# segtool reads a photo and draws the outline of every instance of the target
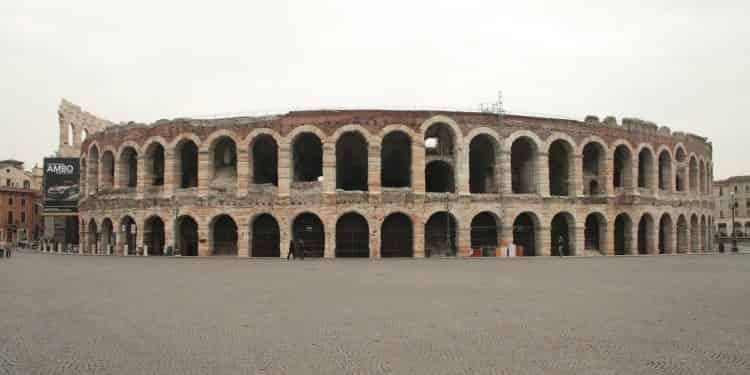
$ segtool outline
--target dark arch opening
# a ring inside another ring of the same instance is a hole
[[[99,190],[99,151],[97,147],[93,146],[90,150],[88,154],[88,166],[87,176],[88,188],[89,194],[96,194]]]
[[[369,257],[369,228],[366,219],[357,213],[347,213],[339,218],[336,225],[336,240],[335,257],[356,257],[365,258]]]
[[[253,184],[267,184],[278,185],[278,146],[273,138],[268,135],[259,135],[254,141],[252,148],[252,172]]]
[[[644,214],[641,218],[639,222],[638,233],[638,254],[645,255],[649,253],[649,250],[653,248],[653,239],[650,237],[653,232],[654,220],[650,215]]]
[[[575,225],[573,217],[568,213],[559,213],[553,217],[550,230],[551,234],[551,255],[556,256],[560,256],[561,252],[565,256],[573,255],[573,251],[575,238]]]
[[[177,241],[176,245],[179,252],[182,256],[198,256],[198,224],[191,216],[182,216],[177,221],[178,230],[177,237]]]
[[[137,186],[138,165],[137,161],[138,155],[135,149],[131,147],[126,147],[121,154],[120,167],[120,186],[127,188],[136,188]]]
[[[177,169],[178,175],[179,173],[180,188],[192,188],[198,186],[198,147],[192,140],[185,140],[178,147],[178,153],[179,157]]]
[[[268,214],[262,214],[253,221],[252,228],[252,234],[251,251],[253,257],[280,257],[281,252],[280,241],[280,229],[278,224],[274,217]]]
[[[536,191],[535,184],[536,178],[535,176],[536,148],[530,138],[522,137],[514,141],[511,151],[512,192],[516,194],[533,193]]]
[[[677,226],[677,253],[687,253],[689,248],[689,229],[687,219],[682,215],[678,217]]]
[[[89,246],[88,252],[92,254],[98,253],[99,235],[97,225],[94,219],[90,219],[88,226],[88,248]]]
[[[435,192],[439,193],[454,192],[455,190],[453,168],[449,163],[439,160],[435,160],[427,164],[425,171],[426,183],[426,188],[427,192]]]
[[[152,186],[163,186],[165,176],[164,172],[165,166],[165,156],[164,147],[158,143],[154,143],[149,146],[146,152],[146,175],[148,179],[146,181]]]
[[[229,255],[230,256],[236,256],[238,253],[238,235],[237,226],[234,220],[229,215],[221,215],[212,221],[211,229],[212,235],[212,245],[213,250],[212,255],[219,256]]]
[[[616,147],[614,154],[613,167],[613,186],[616,188],[623,188],[628,189],[631,185],[632,165],[631,154],[630,150],[624,145],[620,145]]]
[[[694,253],[698,252],[700,245],[699,240],[700,242],[699,233],[699,221],[697,215],[692,215],[690,223],[690,251]]]
[[[425,254],[427,257],[436,256],[455,256],[457,252],[457,240],[456,236],[457,224],[455,219],[450,213],[444,212],[437,212],[431,216],[425,225]]]
[[[435,156],[447,158],[453,158],[454,154],[454,149],[455,137],[452,128],[446,124],[440,123],[431,125],[425,134],[425,139],[426,143],[431,143],[426,141],[430,139],[435,139],[435,147],[430,147],[426,144],[426,154],[429,156]]]
[[[555,140],[550,146],[548,153],[548,165],[550,194],[553,196],[566,196],[570,195],[571,168],[573,151],[571,145],[562,140]]]
[[[498,225],[496,218],[492,213],[486,212],[478,213],[472,220],[471,225],[471,247],[474,249],[485,249],[494,251],[499,246],[498,241],[498,233],[497,229]]]
[[[411,186],[411,166],[412,162],[411,147],[411,138],[405,133],[398,131],[388,133],[384,138],[381,147],[381,182],[383,187],[388,187],[399,188]]]
[[[584,245],[587,250],[593,250],[602,251],[602,247],[601,245],[604,239],[606,227],[603,216],[597,213],[592,213],[587,216],[584,231]]]
[[[476,194],[487,193],[498,193],[495,168],[496,152],[496,145],[494,139],[487,135],[478,135],[470,143],[469,161],[470,167],[470,193]]]
[[[668,191],[672,189],[672,176],[671,178],[672,170],[672,165],[671,158],[668,152],[665,150],[660,153],[659,158],[659,189],[662,190]]]
[[[102,164],[101,168],[102,178],[102,189],[112,189],[114,182],[114,174],[115,170],[114,161],[114,154],[110,151],[105,151],[102,156]]]
[[[599,188],[602,172],[605,168],[604,156],[605,152],[603,147],[599,144],[595,142],[589,142],[583,149],[582,161],[583,171],[584,195],[596,195],[600,194]]]
[[[654,186],[653,177],[654,159],[652,154],[650,150],[645,148],[640,151],[639,155],[638,184],[639,188],[645,188],[652,189]]]
[[[155,255],[159,256],[164,255],[165,235],[165,225],[161,218],[154,216],[146,220],[144,227],[144,245],[149,247],[147,250],[149,255]]]
[[[625,214],[619,214],[615,220],[615,240],[614,244],[615,248],[615,255],[625,255],[630,253],[632,238],[632,220]]]
[[[381,257],[385,258],[392,257],[413,257],[413,227],[411,219],[407,216],[401,213],[393,213],[386,218],[382,224],[381,237]]]
[[[348,132],[340,136],[336,144],[336,188],[351,191],[368,191],[368,144],[364,137],[358,132]]]
[[[101,227],[101,237],[102,249],[103,253],[108,254],[114,254],[115,237],[114,226],[112,222],[109,218],[105,218],[102,222]]]
[[[294,182],[311,182],[318,181],[318,178],[323,175],[322,171],[323,151],[320,139],[314,133],[304,133],[296,136],[293,146],[293,162]]]
[[[292,228],[294,240],[298,243],[301,248],[297,250],[304,252],[304,256],[311,257],[324,257],[325,239],[324,225],[316,215],[311,213],[303,213],[295,218]]]
[[[521,247],[521,249],[523,256],[536,256],[537,230],[537,219],[529,213],[522,213],[515,219],[513,227],[513,235],[514,243],[517,247]]]
[[[210,187],[221,190],[232,190],[236,189],[237,173],[237,150],[235,142],[231,138],[224,136],[215,141],[212,154],[213,170],[213,174]]]
[[[689,181],[690,191],[694,192],[698,192],[698,165],[697,160],[691,156],[689,164]]]
[[[123,242],[125,247],[122,252],[127,255],[135,255],[137,250],[136,247],[136,236],[137,226],[133,218],[126,216],[121,221],[121,227],[120,229],[123,236],[124,241]]]

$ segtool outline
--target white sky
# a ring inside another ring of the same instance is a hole
[[[641,117],[678,130],[705,135],[713,142],[716,178],[750,173],[746,165],[750,75],[750,1],[609,1],[454,1],[251,1],[62,1],[0,1],[0,158],[18,158],[30,166],[55,150],[58,142],[57,107],[62,96],[102,117],[115,121],[147,121],[182,116],[319,107],[447,107],[477,108],[479,103],[493,101],[501,89],[507,111],[557,115],[583,119],[586,114]]]

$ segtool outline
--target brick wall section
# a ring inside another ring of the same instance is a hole
[[[614,255],[615,218],[622,213],[630,221],[626,253],[637,254],[638,223],[645,217],[654,223],[647,231],[647,253],[656,253],[659,220],[665,216],[673,223],[668,236],[667,252],[701,251],[710,248],[710,230],[714,212],[714,203],[708,190],[712,179],[712,146],[705,138],[671,131],[641,120],[627,119],[620,124],[589,117],[585,122],[524,116],[504,115],[501,123],[497,115],[482,113],[363,110],[359,111],[310,111],[260,118],[245,117],[209,120],[176,119],[159,121],[152,125],[132,124],[112,126],[91,136],[83,143],[79,153],[83,161],[95,151],[100,155],[109,151],[115,155],[115,175],[119,176],[119,158],[125,146],[134,147],[138,153],[138,187],[134,192],[118,186],[102,191],[84,186],[85,197],[80,205],[82,243],[96,246],[87,228],[92,220],[97,228],[109,218],[117,229],[124,217],[132,217],[140,228],[154,214],[165,222],[167,245],[173,245],[175,216],[189,215],[199,224],[199,255],[211,255],[211,221],[219,215],[229,214],[238,226],[238,255],[250,255],[251,223],[259,214],[268,213],[280,223],[282,255],[290,238],[292,222],[300,213],[313,212],[325,224],[325,256],[334,257],[336,220],[347,212],[357,212],[367,220],[370,233],[370,257],[379,257],[381,224],[390,213],[403,212],[411,218],[414,234],[414,257],[424,256],[424,226],[433,213],[449,211],[456,218],[459,249],[470,247],[471,219],[479,213],[489,211],[497,218],[498,238],[511,242],[515,217],[525,212],[533,213],[536,223],[537,255],[550,255],[550,223],[557,213],[567,213],[572,218],[571,243],[573,255],[584,255],[584,224],[588,215],[598,213],[605,218],[601,252]],[[456,145],[456,194],[425,193],[425,149],[422,141],[427,128],[438,123],[447,124],[453,129]],[[638,153],[643,148],[652,150],[658,171],[658,153],[665,149],[672,157],[672,182],[676,171],[694,160],[705,167],[699,184],[708,188],[681,192],[639,189],[637,185]],[[361,131],[368,143],[368,192],[357,194],[335,190],[335,141],[346,131]],[[380,142],[389,131],[402,131],[412,138],[412,187],[406,191],[390,191],[380,188]],[[292,143],[297,135],[306,132],[316,133],[323,145],[323,181],[319,189],[297,189],[291,182]],[[469,146],[473,138],[482,134],[492,137],[497,145],[496,174],[500,188],[498,194],[469,194]],[[252,139],[261,134],[272,135],[278,146],[278,188],[266,191],[250,185],[249,158]],[[512,194],[510,188],[510,149],[513,141],[522,136],[532,139],[539,151],[536,162],[536,194]],[[564,139],[573,149],[572,195],[564,197],[550,197],[547,162],[549,145],[556,139]],[[238,170],[236,185],[223,192],[211,189],[209,180],[213,172],[210,154],[213,143],[222,136],[231,138],[237,145]],[[582,149],[590,140],[602,143],[606,151],[605,194],[594,197],[583,196],[581,169]],[[196,189],[178,190],[174,171],[177,143],[188,138],[194,140],[199,148],[199,183]],[[145,186],[144,150],[155,141],[165,147],[166,184],[157,190]],[[616,145],[624,145],[630,151],[632,163],[629,185],[617,190],[612,187],[613,155]],[[691,244],[677,250],[677,222],[693,223],[697,220],[699,228],[690,228]],[[680,147],[688,156],[685,162],[677,163],[673,157]],[[98,181],[84,178],[82,182],[90,185]],[[117,251],[122,253],[122,243],[118,243]]]

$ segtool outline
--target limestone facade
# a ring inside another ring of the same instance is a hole
[[[90,135],[80,146],[83,198],[80,203],[80,235],[83,253],[161,254],[170,246],[187,255],[285,256],[291,238],[301,239],[312,256],[417,257],[466,254],[472,248],[518,244],[526,255],[611,255],[666,254],[710,251],[714,218],[712,145],[703,137],[677,132],[637,119],[588,118],[579,121],[488,113],[368,110],[322,111],[290,112],[280,116],[161,120],[152,124],[113,125]]]

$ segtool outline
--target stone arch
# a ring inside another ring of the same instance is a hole
[[[425,169],[425,174],[426,192],[449,193],[455,192],[455,172],[451,163],[441,160],[433,160],[426,164]]]
[[[275,257],[277,258],[281,256],[280,229],[279,223],[272,214],[264,212],[253,217],[250,224],[250,248],[252,257]]]
[[[76,130],[75,126],[72,122],[68,124],[67,133],[66,143],[71,146],[75,145],[76,137]]]
[[[631,190],[632,186],[633,178],[632,174],[633,170],[633,147],[625,140],[619,140],[612,144],[613,153],[612,156],[612,165],[613,179],[612,183],[615,190],[620,189],[627,191]]]
[[[673,172],[673,167],[672,156],[671,151],[664,146],[659,148],[658,159],[658,184],[659,190],[669,192],[673,191],[673,182],[672,178]]]
[[[366,258],[370,256],[369,235],[369,224],[367,219],[362,215],[355,211],[348,211],[337,218],[336,223],[336,238],[335,257],[355,257]]]
[[[620,213],[615,217],[614,226],[614,243],[615,255],[623,255],[632,254],[632,245],[633,241],[632,234],[632,226],[633,224],[629,214],[625,213]]]
[[[413,246],[414,240],[414,236],[413,221],[409,215],[399,211],[394,211],[385,216],[381,226],[381,247],[380,254],[382,258],[399,257],[414,257],[414,252]]]
[[[115,161],[114,150],[108,148],[102,153],[101,160],[101,165],[100,169],[101,177],[101,190],[109,190],[114,187],[115,167]]]
[[[637,248],[638,254],[642,255],[651,254],[656,248],[656,240],[653,235],[656,231],[655,222],[654,217],[649,213],[643,213],[639,221],[638,228]]]
[[[318,135],[319,132],[310,131],[300,132],[293,132],[294,136],[290,138],[290,142],[292,155],[290,169],[293,182],[317,182],[323,174],[324,145],[326,141]]]
[[[163,186],[165,182],[166,167],[166,141],[160,137],[151,137],[144,145],[141,151],[144,159],[144,171],[145,181],[148,186]]]
[[[136,220],[132,216],[128,215],[123,215],[120,219],[120,225],[118,229],[118,232],[122,238],[123,247],[122,252],[125,255],[137,255],[136,241],[138,226]]]
[[[199,151],[201,146],[200,139],[193,134],[188,134],[176,139],[173,144],[174,154],[174,173],[178,188],[183,189],[194,188],[198,187],[199,175]]]
[[[175,221],[177,235],[175,241],[176,251],[183,256],[199,256],[199,225],[197,220],[191,215],[185,214],[178,217]]]
[[[638,188],[651,189],[655,190],[657,184],[654,180],[655,173],[655,154],[653,148],[650,144],[642,144],[639,146],[638,157]]]
[[[535,213],[528,211],[520,213],[515,217],[513,225],[513,242],[518,249],[519,246],[523,256],[530,256],[541,255],[539,246],[541,242],[540,229],[541,229],[539,217]]]
[[[279,148],[282,143],[283,138],[274,130],[266,128],[259,128],[250,132],[243,142],[243,147],[248,150],[249,163],[248,164],[250,180],[250,184],[271,184],[278,187],[279,155]]]
[[[608,225],[605,213],[597,211],[588,212],[584,225],[584,246],[586,250],[594,250],[603,253],[605,249],[604,245],[607,241]]]
[[[101,232],[100,239],[102,251],[105,254],[110,255],[114,254],[115,238],[115,230],[114,225],[112,221],[109,217],[105,217],[102,221],[101,226]]]
[[[134,142],[128,142],[120,146],[118,152],[117,165],[119,178],[118,187],[123,188],[135,189],[137,187],[138,179],[138,167],[139,147]]]
[[[606,143],[597,137],[588,137],[580,144],[578,153],[582,157],[582,190],[584,194],[593,196],[602,194],[606,192],[603,188],[605,186],[607,166],[608,150]]]
[[[551,238],[550,245],[551,245],[550,254],[554,256],[567,256],[576,255],[577,252],[575,247],[576,241],[576,223],[575,216],[569,212],[565,211],[561,211],[553,216],[550,222],[550,234]]]
[[[494,252],[499,246],[499,236],[498,229],[501,224],[499,217],[493,211],[481,211],[472,217],[470,229],[470,237],[471,247],[474,249],[489,249]]]
[[[387,132],[385,132],[381,139],[380,155],[381,171],[381,183],[383,187],[403,188],[411,186],[412,166],[412,161],[413,133],[404,131],[401,126],[394,126]]]
[[[238,256],[238,238],[239,240],[238,222],[231,214],[224,213],[213,216],[209,222],[209,236],[211,255],[221,255]]]
[[[690,242],[689,251],[693,253],[699,252],[700,248],[700,233],[699,220],[697,214],[693,213],[690,219]]]
[[[706,165],[705,161],[701,156],[699,163],[699,190],[700,194],[704,195],[706,194],[708,189],[707,190],[708,182],[706,176]]]
[[[454,147],[459,147],[457,146],[463,143],[463,134],[458,123],[451,118],[447,116],[443,115],[436,115],[426,120],[420,125],[419,129],[420,135],[424,138],[429,130],[433,125],[440,124],[444,124],[451,128],[453,133],[454,139]]]
[[[356,127],[352,126],[346,131],[337,132],[335,138],[336,172],[336,189],[355,191],[368,191],[368,177],[369,151],[368,134],[362,131]]]
[[[674,234],[673,221],[669,213],[664,213],[661,217],[659,223],[659,237],[658,246],[660,254],[669,254],[674,253]]]
[[[239,150],[237,140],[233,133],[223,130],[213,133],[207,142],[210,160],[209,165],[210,187],[222,191],[231,191],[236,190],[237,183]]]
[[[499,193],[499,166],[500,144],[499,138],[495,132],[489,129],[482,128],[472,130],[467,138],[469,153],[469,185],[470,193]]]
[[[434,256],[455,256],[458,251],[458,221],[454,215],[447,211],[440,211],[430,215],[425,224],[424,235],[425,256],[429,257]]]
[[[165,254],[166,227],[165,222],[159,215],[153,214],[146,218],[143,225],[143,242],[144,248],[148,250],[148,255],[155,255],[160,256]]]
[[[86,174],[87,178],[87,187],[90,194],[96,194],[99,190],[99,170],[100,164],[99,160],[100,156],[98,143],[94,142],[89,146],[87,158],[88,162],[88,170]]]
[[[363,138],[365,142],[368,146],[374,142],[373,137],[370,133],[366,128],[359,124],[349,124],[338,127],[330,138],[332,143],[336,144],[342,136],[352,132],[356,133]]]
[[[556,133],[549,137],[546,146],[546,151],[548,155],[548,174],[550,195],[555,196],[568,196],[575,195],[575,156],[576,144],[569,136],[562,134]]]
[[[701,230],[701,244],[700,251],[703,252],[709,251],[709,249],[708,242],[710,237],[709,228],[707,224],[706,217],[705,215],[701,215],[700,223],[701,227],[700,232]]]
[[[87,241],[88,253],[93,254],[97,254],[99,251],[99,235],[98,226],[95,219],[93,217],[89,219],[87,226]]]
[[[318,215],[309,211],[303,211],[297,215],[291,220],[292,226],[292,238],[299,243],[305,256],[314,257],[324,257],[325,251],[325,225]]]
[[[687,153],[686,153],[684,144],[681,141],[674,146],[674,154],[673,152],[675,162],[680,163],[686,162],[687,160]]]
[[[511,134],[512,141],[508,143],[509,147],[511,163],[511,181],[512,193],[517,194],[534,193],[538,192],[537,184],[538,158],[541,143],[536,135],[527,131],[522,131]]]
[[[695,155],[691,153],[688,164],[688,172],[689,188],[690,192],[697,193],[699,190],[698,182],[699,184],[699,169],[697,159]]]

